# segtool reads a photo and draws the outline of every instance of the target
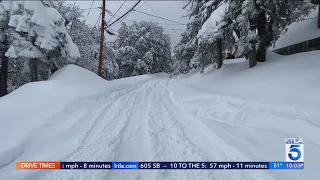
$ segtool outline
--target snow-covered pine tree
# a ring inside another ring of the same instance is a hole
[[[219,69],[221,68],[223,59],[223,48],[224,36],[223,27],[226,23],[223,20],[224,14],[225,16],[226,11],[229,7],[229,2],[219,2],[221,4],[215,5],[214,10],[211,14],[209,18],[205,21],[198,33],[197,37],[198,45],[196,53],[194,58],[199,60],[199,65],[203,68],[210,63],[214,63],[216,68]]]
[[[186,31],[181,34],[181,38],[179,41],[175,46],[173,52],[173,66],[172,68],[174,72],[172,73],[175,75],[182,73],[187,73],[190,69],[194,67],[194,66],[189,66],[191,60],[194,56],[197,46],[196,42],[195,41],[195,35],[194,35],[196,31],[193,32],[194,27],[193,24],[189,23],[187,25]],[[195,69],[196,68],[198,64],[195,64]]]
[[[125,77],[136,75],[135,72],[134,66],[136,65],[136,61],[139,59],[138,56],[138,52],[134,47],[130,46],[121,46],[116,49],[116,60],[119,66],[119,76],[120,78]]]
[[[103,77],[108,80],[111,80],[117,78],[119,74],[119,66],[116,61],[116,57],[115,50],[114,51],[112,47],[113,43],[111,42],[106,42],[104,43],[103,54]],[[95,58],[96,62],[98,62],[97,59],[96,60]]]
[[[231,5],[225,17],[225,21],[228,22],[227,30],[237,32],[238,36],[239,36],[233,47],[236,54],[241,55],[248,54],[251,48],[251,42],[257,41],[257,51],[256,60],[262,62],[266,61],[266,49],[279,38],[281,32],[283,32],[287,26],[293,22],[298,21],[302,19],[309,14],[314,5],[307,1],[295,0],[272,0],[268,1],[254,0],[241,0],[237,1],[232,1]],[[231,35],[230,38],[234,38]]]
[[[65,20],[65,26],[66,26],[68,30],[74,22],[81,22],[81,18],[84,17],[83,14],[85,11],[81,9],[79,5],[74,2],[72,4],[70,1],[64,0],[51,0],[49,1],[48,2],[49,6],[50,6],[56,9],[61,15]]]
[[[85,22],[81,21],[73,21],[70,27],[69,31],[70,35],[74,41],[74,43],[78,46],[80,51],[81,57],[76,63],[76,64],[89,70],[93,72],[97,72],[98,67],[98,63],[99,45],[99,31],[97,28],[88,26]]]
[[[197,36],[200,30],[203,25],[208,19],[213,11],[218,7],[222,0],[210,0],[200,1],[190,0],[184,8],[189,8],[189,17],[190,21],[187,25],[186,31],[181,35],[181,39],[178,43],[174,48],[174,54],[173,59],[174,61],[173,66],[174,70],[174,74],[184,73],[188,72],[191,68],[196,68],[199,66],[203,67],[211,62],[212,62],[212,54],[204,54],[200,51],[212,52],[212,44],[202,44],[198,45],[199,38]]]
[[[50,2],[50,6],[55,8],[62,16],[65,20],[65,24],[68,32],[73,40],[74,43],[78,46],[81,56],[75,63],[76,64],[93,72],[97,72],[97,56],[99,49],[98,43],[99,37],[99,31],[96,27],[91,27],[84,22],[81,18],[83,17],[83,12],[77,4],[68,2],[64,0],[55,0]]]
[[[0,6],[0,56],[1,60],[0,69],[0,97],[1,97],[7,94],[8,90],[8,59],[5,55],[5,54],[9,47],[7,38],[6,31],[8,27],[9,18],[10,14],[9,13],[11,8],[9,3],[4,2],[3,4],[1,1]]]
[[[77,65],[87,69],[93,72],[97,72],[98,66],[99,46],[100,34],[100,30],[96,27],[92,27],[84,22],[81,18],[83,17],[83,11],[77,4],[68,2],[64,0],[56,0],[50,1],[51,3],[50,5],[59,11],[61,15],[65,18],[67,30],[74,42],[79,48],[81,56],[76,63]],[[109,80],[117,77],[119,69],[118,65],[115,60],[115,56],[113,51],[111,47],[113,43],[104,43],[103,54],[103,77]]]
[[[150,22],[143,21],[141,22],[134,22],[133,24],[129,25],[122,23],[122,25],[118,31],[118,37],[115,43],[115,49],[117,53],[116,58],[119,65],[119,77],[125,77],[144,74],[152,73],[165,72],[169,72],[171,60],[171,56],[170,37],[166,34],[164,34],[164,29],[160,26],[154,23]]]
[[[258,40],[258,36],[256,32],[257,26],[257,19],[259,12],[256,8],[255,4],[255,0],[246,0],[241,4],[240,4],[232,6],[232,7],[236,7],[236,11],[235,12],[231,11],[231,13],[227,14],[237,18],[235,19],[236,25],[232,26],[232,23],[230,27],[234,27],[233,31],[238,32],[237,34],[238,38],[235,44],[234,43],[234,48],[238,48],[236,52],[234,52],[237,57],[245,55],[249,58],[249,66],[250,68],[255,66],[256,64],[256,47],[255,47]],[[226,18],[231,19],[231,16]]]
[[[177,44],[174,49],[174,64],[175,68],[183,68],[187,62],[191,68],[200,66],[203,67],[215,60],[218,68],[222,65],[222,50],[227,53],[232,52],[238,57],[244,55],[255,58],[250,58],[250,68],[256,64],[255,59],[261,61],[265,61],[266,48],[279,37],[280,33],[291,23],[300,19],[307,15],[312,7],[311,3],[299,0],[291,1],[286,0],[278,1],[242,0],[236,1],[232,0],[218,1],[197,1],[191,0],[188,5],[191,10],[190,16],[191,21],[187,27],[186,33],[182,35],[181,43]],[[255,49],[255,44],[257,44],[257,55],[255,55],[256,51],[249,54],[250,50]],[[193,50],[184,51],[193,44]],[[188,52],[190,56],[186,58],[182,55]],[[196,39],[192,33],[197,32]],[[180,70],[175,69],[175,72],[179,72]],[[221,8],[226,5],[228,8]],[[202,26],[201,30],[198,25]]]
[[[10,1],[11,5],[8,34],[10,47],[6,53],[6,56],[13,58],[18,58],[24,61],[24,64],[31,66],[31,80],[34,81],[38,80],[38,67],[39,63],[45,64],[47,65],[42,67],[56,67],[60,64],[66,64],[66,62],[74,60],[80,56],[78,48],[73,42],[65,27],[64,20],[57,10],[51,7],[47,7],[42,1]],[[26,65],[25,69],[29,69]]]

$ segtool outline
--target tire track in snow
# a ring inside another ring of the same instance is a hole
[[[135,100],[133,108],[128,115],[129,120],[125,127],[121,133],[120,142],[117,146],[115,150],[115,155],[112,161],[149,161],[153,159],[153,155],[148,127],[148,121],[149,109],[151,105],[151,99],[150,97],[153,89],[153,85],[158,81],[151,81],[148,83],[143,85],[136,90],[138,94]],[[145,180],[154,179],[154,171],[118,171],[110,171],[105,175],[105,179],[115,179],[138,180]]]
[[[105,131],[101,132],[97,138],[91,142],[87,142],[87,144],[83,144],[80,148],[80,150],[76,152],[69,157],[68,156],[68,161],[110,161],[113,155],[116,144],[119,143],[119,139],[121,128],[125,127],[126,119],[122,118],[125,113],[121,111],[128,110],[127,106],[124,106],[119,108],[115,108],[114,111],[120,113],[117,115],[109,117],[115,119],[110,122]],[[109,171],[94,170],[84,171],[65,170],[63,171],[58,171],[47,174],[43,177],[38,178],[39,180],[44,179],[57,179],[61,180],[66,179],[78,179],[76,180],[96,179]],[[121,98],[122,101],[125,105],[129,105],[130,101],[131,103],[135,97],[134,96],[130,96],[123,99]]]
[[[247,111],[253,112],[280,117],[293,120],[302,121],[309,124],[310,125],[317,128],[320,128],[320,124],[317,119],[313,118],[305,113],[299,113],[294,111],[290,106],[286,105],[282,105],[267,103],[256,102],[243,99],[236,97],[232,97],[220,95],[205,95],[198,97],[189,99],[187,102],[201,100],[206,100],[211,99],[215,102],[220,103],[225,103],[236,108],[238,108]],[[310,112],[314,113],[318,113],[315,109]]]
[[[106,121],[105,117],[111,112],[111,108],[116,107],[118,107],[121,99],[121,97],[125,96],[133,92],[131,88],[127,90],[126,89],[121,91],[116,91],[113,98],[107,99],[106,100],[107,102],[101,109],[94,119],[94,120],[91,127],[90,128],[86,133],[86,135],[84,139],[82,141],[84,145],[86,142],[90,142],[97,138],[96,136],[98,135],[104,130],[105,126],[102,126],[108,124]],[[126,99],[125,102],[126,102],[130,99]],[[113,123],[116,121],[113,121],[109,123]]]
[[[184,108],[185,107],[195,113],[192,115],[202,118],[210,119],[217,122],[220,127],[221,122],[227,126],[236,127],[250,128],[254,129],[258,131],[264,131],[272,133],[277,134],[282,137],[293,137],[297,136],[296,132],[292,131],[292,128],[296,127],[295,123],[296,121],[300,123],[299,126],[303,126],[305,122],[311,130],[315,131],[319,127],[309,122],[304,119],[299,119],[300,116],[293,118],[294,114],[286,116],[285,113],[277,113],[276,108],[268,109],[267,106],[261,106],[257,108],[249,108],[255,104],[241,99],[242,103],[240,103],[238,97],[236,102],[233,102],[231,97],[219,96],[212,95],[210,96],[200,97],[187,101],[189,103],[198,101],[202,102],[210,100],[211,104],[200,105],[202,104],[190,105],[184,104]],[[270,120],[278,119],[277,123],[282,122],[288,122],[286,125],[287,129],[280,125],[276,126],[272,123],[264,121],[259,121],[259,123],[264,123],[264,127],[260,127],[256,125],[249,123],[255,123],[258,121],[252,122],[245,122],[249,119],[260,119],[259,116],[264,118],[269,116]],[[304,137],[304,141],[309,144],[319,149],[320,147],[316,142],[311,140],[310,141],[308,137]],[[221,107],[224,107],[224,110],[221,110]],[[292,125],[291,129],[288,125]],[[278,105],[273,105],[276,107]]]
[[[193,116],[188,113],[178,101],[174,98],[173,94],[168,85],[169,81],[164,85],[163,97],[166,97],[164,103],[166,105],[170,105],[171,112],[176,118],[181,127],[184,127],[186,133],[189,140],[195,144],[203,151],[208,155],[210,159],[206,159],[206,161],[249,161],[251,160],[247,157],[240,151],[237,148],[230,145],[223,139],[218,136],[213,132],[206,127],[200,120]],[[250,173],[242,171],[213,171],[212,179],[218,180],[222,180],[249,179],[255,180],[258,179],[266,179],[271,180],[272,178],[268,173],[255,171]],[[203,177],[203,179],[209,179],[204,177]]]
[[[320,149],[320,147],[316,139],[310,132],[312,130],[316,135],[317,126],[312,126],[312,123],[306,122],[303,124],[304,120],[297,117],[293,114],[290,116],[283,112],[291,107],[279,106],[280,114],[277,113],[277,105],[268,109],[271,104],[263,105],[259,103],[251,103],[251,101],[242,101],[242,104],[237,98],[234,102],[232,97],[228,98],[229,97],[211,95],[213,96],[199,97],[194,98],[186,102],[191,103],[199,100],[205,109],[203,112],[199,112],[193,115],[203,122],[210,128],[210,130],[230,145],[238,149],[253,160],[270,161],[271,158],[276,160],[284,158],[283,152],[274,152],[275,149],[279,149],[279,147],[283,146],[283,139],[287,137],[304,137],[304,143],[309,147],[305,149],[305,153],[314,158],[307,158],[304,160],[310,162],[307,164],[316,164],[318,158],[315,159],[317,153]],[[276,179],[300,179],[304,177],[308,174],[314,173],[318,170],[312,166],[305,170],[304,173],[299,172],[287,173],[283,172],[283,173],[272,171],[263,173]],[[192,111],[196,109],[202,111],[198,104],[193,104],[191,108],[186,108]],[[286,126],[279,126],[279,122]],[[223,110],[222,114],[218,112]],[[295,124],[299,122],[298,126]],[[269,141],[272,139],[276,141]],[[238,116],[241,120],[237,119]],[[230,116],[232,120],[230,122]],[[294,125],[289,127],[288,125]]]
[[[39,161],[48,160],[50,161],[55,160],[62,161],[73,153],[78,151],[82,147],[81,142],[85,137],[85,130],[90,128],[86,127],[92,125],[95,121],[90,122],[90,120],[96,113],[94,112],[99,104],[97,97],[100,97],[99,101],[110,100],[106,102],[112,102],[115,97],[117,97],[118,91],[116,91],[109,93],[100,93],[97,95],[93,95],[85,97],[80,98],[71,102],[59,113],[57,113],[45,122],[48,122],[42,126],[35,129],[32,134],[28,136],[26,140],[22,142],[23,144],[28,143],[28,148],[26,153],[34,153],[34,159]],[[15,172],[16,175],[12,175],[11,177],[16,177],[16,179],[21,179],[24,177],[23,179],[29,179],[33,180],[39,176],[41,176],[47,172],[45,171],[20,171],[19,173]],[[86,103],[91,104],[92,102],[98,104],[96,105],[85,108],[84,104]],[[22,157],[16,161],[23,161],[30,160]],[[46,154],[51,154],[49,160]],[[42,146],[39,146],[40,142],[44,142]],[[31,143],[35,143],[35,146],[32,146]],[[7,168],[11,168],[16,165],[13,165]],[[77,132],[75,135],[74,133],[76,128]],[[66,141],[61,141],[61,139],[66,139]],[[102,112],[99,109],[98,112]],[[40,137],[39,134],[43,134]],[[40,152],[38,154],[34,152]],[[83,113],[88,112],[85,114]]]
[[[88,99],[93,99],[98,95],[89,95],[91,96],[84,97],[71,101],[65,108],[60,111],[56,113],[51,117],[46,120],[45,123],[41,124],[30,131],[29,135],[24,138],[20,143],[18,143],[13,147],[7,151],[7,154],[3,153],[7,159],[11,159],[10,162],[4,162],[5,166],[0,165],[0,169],[10,165],[20,158],[23,154],[29,151],[34,151],[33,149],[40,150],[41,147],[34,146],[30,146],[30,144],[36,142],[35,145],[39,145],[39,141],[44,141],[45,138],[49,139],[53,136],[61,133],[60,135],[66,134],[69,129],[74,126],[77,121],[84,116],[84,111],[88,110],[81,107],[81,106],[84,101],[88,101]],[[64,119],[61,118],[61,114],[64,114]],[[29,146],[25,146],[26,143]],[[92,110],[95,108],[91,108]],[[41,136],[38,135],[41,134]],[[12,167],[7,167],[10,168]]]
[[[297,134],[280,131],[271,128],[259,127],[245,126],[241,126],[224,122],[222,118],[218,120],[216,117],[206,117],[198,116],[199,120],[203,121],[206,125],[222,139],[223,139],[232,146],[239,149],[243,153],[245,154],[253,160],[266,161],[283,159],[284,155],[281,148],[284,138],[289,137],[297,137]],[[297,171],[290,173],[271,171],[267,173],[275,179],[300,179],[304,177],[304,175]],[[316,153],[320,150],[319,145],[313,143],[308,139],[304,137],[304,142],[308,148],[305,149],[305,153],[313,157],[317,157]],[[317,171],[315,167],[313,166],[305,170],[304,169],[304,174],[313,173]],[[317,160],[306,157],[305,161],[310,162],[307,164],[315,164]],[[279,148],[280,146],[280,151],[274,151]],[[259,121],[259,117],[255,120]],[[281,121],[284,119],[279,119],[277,120]]]
[[[79,149],[64,159],[70,161],[119,161],[119,158],[128,158],[128,160],[136,161],[145,156],[141,153],[146,153],[145,158],[150,158],[149,161],[250,161],[247,157],[234,147],[230,145],[205,126],[200,120],[186,112],[182,105],[177,102],[172,93],[168,88],[168,81],[160,81],[150,81],[127,91],[118,97],[113,99],[110,108],[102,108],[100,115],[95,119],[93,124],[89,128],[88,133]],[[108,170],[104,171],[98,170],[82,171],[66,170],[64,171],[43,171],[42,176],[34,176],[29,180],[56,179],[62,180],[67,179],[81,180],[84,179],[106,180],[113,179],[138,180],[167,180],[177,179],[185,180],[189,179],[236,180],[240,179],[253,180],[262,180],[261,174],[265,179],[272,180],[265,172],[224,171],[200,170],[186,171],[172,170],[168,171],[164,170],[142,171],[116,171]],[[141,145],[147,147],[143,152],[139,151]],[[129,150],[133,147],[134,151]]]
[[[161,84],[157,84],[155,88],[157,91],[153,95],[152,107],[151,109],[149,123],[150,133],[152,140],[155,152],[153,153],[155,154],[154,161],[204,161],[208,158],[206,154],[198,147],[191,142],[189,140],[187,136],[183,127],[181,127],[176,118],[170,111],[166,105],[164,104],[163,99],[165,96],[162,92],[163,85],[161,81]],[[157,173],[157,180],[180,179],[208,179],[212,174],[212,172],[199,170],[193,171],[167,170],[158,170]]]
[[[136,94],[134,90],[138,88],[148,82],[142,82],[136,86],[126,89],[114,92],[114,98],[108,99],[106,100],[108,101],[99,112],[95,118],[90,129],[86,134],[88,135],[82,140],[83,144],[93,143],[97,143],[97,140],[103,136],[103,134],[107,132],[117,125],[118,121],[116,120],[121,117],[123,111],[127,108],[128,108],[128,103],[133,100],[132,99],[132,98],[136,98]],[[73,152],[72,154],[71,152],[72,157],[73,160],[76,153],[77,155],[77,152]],[[69,160],[71,157],[67,157],[63,159]],[[87,146],[85,147],[89,147],[91,146]],[[83,150],[81,151],[85,151],[87,150]]]
[[[137,97],[138,91],[133,90],[140,88],[134,87],[127,90],[123,91],[125,93],[120,93],[120,96],[112,103],[114,103],[111,107],[106,109],[102,108],[102,110],[97,117],[95,124],[102,121],[103,123],[99,125],[94,126],[104,130],[96,133],[94,127],[91,131],[91,137],[86,140],[83,145],[78,148],[75,152],[71,153],[68,157],[64,158],[65,161],[109,161],[114,158],[115,149],[119,141],[121,134],[120,134],[123,129],[128,121],[128,115],[134,105],[134,102]],[[38,178],[39,180],[44,179],[75,179],[79,180],[84,179],[97,179],[97,177],[103,177],[108,171],[95,170],[85,171],[63,170],[65,171],[61,171],[49,172]],[[34,177],[30,179],[35,179]],[[108,118],[109,120],[105,120]]]

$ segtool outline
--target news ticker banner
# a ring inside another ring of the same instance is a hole
[[[203,169],[210,170],[304,170],[304,162],[16,162],[16,169],[21,170],[61,170],[65,169],[72,170],[148,170],[156,170],[182,170],[186,169],[191,170],[205,170]]]

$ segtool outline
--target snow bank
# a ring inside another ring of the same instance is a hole
[[[205,75],[196,74],[188,79],[183,80],[191,86],[195,86],[206,92],[246,98],[267,102],[271,101],[280,103],[313,106],[320,106],[320,95],[318,95],[318,91],[320,91],[320,85],[317,81],[317,79],[320,75],[318,68],[320,65],[319,57],[320,51],[316,51],[287,56],[282,56],[268,51],[266,63],[259,63],[256,67],[249,69],[248,66],[248,61],[238,63],[226,64],[221,69]],[[235,61],[241,61],[240,59]]]
[[[32,137],[42,136],[41,132],[45,134],[45,129],[56,123],[60,124],[71,123],[72,119],[55,117],[55,115],[62,111],[68,114],[68,111],[79,111],[83,105],[82,100],[88,98],[91,102],[93,107],[101,101],[95,96],[98,94],[109,94],[114,91],[140,83],[149,79],[151,76],[141,76],[134,78],[111,81],[107,81],[101,78],[94,73],[80,67],[73,65],[68,65],[53,74],[48,81],[29,83],[21,87],[4,97],[0,98],[0,112],[1,116],[0,123],[0,168],[11,163],[16,159],[20,157],[28,157],[27,153],[31,153],[33,147],[36,142],[28,140]],[[80,104],[77,106],[65,109],[71,103]]]
[[[119,79],[111,81],[107,81],[96,74],[83,68],[79,67],[75,65],[68,65],[63,68],[52,74],[48,81],[50,82],[53,81],[59,84],[62,84],[64,88],[69,85],[72,88],[77,89],[78,94],[82,95],[95,94],[101,92],[112,91],[117,90],[137,84],[150,79],[152,77],[148,75],[144,75],[133,77]]]
[[[316,38],[320,38],[320,30],[317,26],[318,22],[317,21],[318,11],[318,7],[317,9],[312,11],[308,17],[305,18],[307,19],[300,22],[295,22],[288,26],[288,30],[287,32],[282,34],[278,40],[276,41],[275,46],[270,48],[271,49],[279,49],[284,47],[302,42]]]
[[[49,81],[53,81],[51,80],[57,81],[61,81],[74,84],[82,84],[83,86],[83,82],[85,82],[95,84],[99,84],[105,82],[105,80],[98,76],[94,73],[83,68],[79,67],[75,65],[68,65],[63,68],[57,71],[54,74],[53,73],[49,79]]]
[[[58,111],[74,99],[87,96],[107,90],[108,84],[103,79],[84,69],[73,65],[68,65],[55,73],[48,81],[29,83],[23,86],[4,97],[0,98],[0,113],[2,118],[0,120],[0,127],[6,127],[0,134],[6,134],[0,137],[2,138],[1,142],[6,142],[10,144],[15,144],[17,140],[23,138],[23,134],[32,129],[32,127],[36,126],[43,122],[46,118]],[[0,154],[3,150],[2,147],[8,147],[6,143],[2,144],[0,148]],[[11,137],[10,139],[6,139],[3,137]],[[89,88],[86,84],[90,84]],[[43,113],[36,113],[41,112]]]

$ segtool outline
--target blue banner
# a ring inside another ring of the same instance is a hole
[[[139,163],[137,162],[112,162],[112,169],[119,170],[135,170],[139,169]]]
[[[139,165],[140,169],[214,169],[219,170],[217,169],[224,170],[245,169],[269,169],[269,163],[265,162],[139,162]]]
[[[304,163],[302,162],[298,163],[294,162],[250,162],[60,162],[60,169],[101,169],[124,170],[141,170],[145,169],[152,170],[159,170],[163,169],[180,170],[186,169],[191,170],[204,169],[211,170],[209,169],[216,170],[263,170],[267,169],[272,170],[299,170],[304,169]]]
[[[269,165],[270,169],[275,170],[303,170],[304,168],[304,162],[269,162]]]
[[[112,169],[112,162],[60,162],[60,169]]]

